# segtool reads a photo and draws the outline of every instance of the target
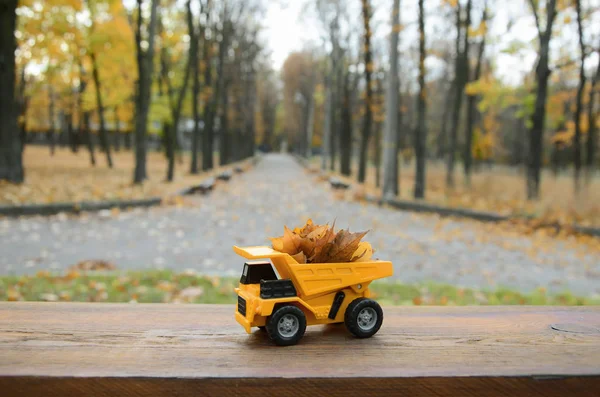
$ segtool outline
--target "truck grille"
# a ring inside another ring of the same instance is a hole
[[[238,312],[244,316],[245,318],[246,314],[246,300],[240,296],[238,296]]]
[[[296,290],[291,280],[287,279],[280,280],[261,280],[260,285],[260,297],[263,299],[271,299],[297,296]]]

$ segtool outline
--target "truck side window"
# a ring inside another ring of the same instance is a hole
[[[242,275],[240,281],[241,284],[259,284],[261,280],[277,280],[277,277],[270,262],[258,262],[260,263],[245,264]]]

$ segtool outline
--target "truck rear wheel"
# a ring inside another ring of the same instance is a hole
[[[383,321],[383,312],[380,305],[376,301],[365,298],[358,298],[353,301],[348,306],[345,313],[345,324],[348,330],[355,336],[359,338],[367,338],[372,336],[377,333],[381,326]]]
[[[298,307],[291,305],[286,305],[278,308],[269,318],[266,325],[267,332],[271,340],[276,344],[280,346],[287,346],[296,344],[301,339],[305,332],[306,328],[306,318],[303,312]]]

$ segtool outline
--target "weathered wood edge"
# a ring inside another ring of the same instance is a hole
[[[247,336],[233,318],[233,305],[207,305],[7,302],[0,304],[0,355],[7,361],[0,360],[0,374],[7,376],[120,376],[227,377],[321,377],[325,375],[340,378],[366,377],[509,376],[600,376],[600,306],[571,307],[551,306],[451,306],[385,307],[386,318],[384,327],[374,339],[359,341],[348,336],[343,325],[311,328],[300,345],[285,349],[276,349],[259,330]],[[108,347],[109,356],[120,360],[109,367],[99,364],[95,357]],[[371,359],[372,366],[363,371],[353,363],[357,354]],[[139,365],[137,358],[142,351],[156,360]],[[288,366],[289,353],[301,361]],[[317,367],[310,365],[312,356],[318,358]],[[451,354],[436,356],[440,348]],[[53,343],[67,349],[52,350]],[[31,355],[22,356],[21,349],[27,349]],[[259,358],[252,367],[244,363]],[[194,365],[180,366],[181,359]],[[82,355],[73,356],[69,353],[79,351]]]
[[[0,388],[4,397],[39,396],[49,397],[58,396],[144,396],[148,397],[173,395],[180,396],[219,396],[242,395],[246,397],[255,397],[292,395],[315,396],[415,396],[528,396],[561,397],[573,395],[584,397],[597,397],[600,387],[600,376],[581,376],[542,378],[537,377],[451,377],[383,378],[353,378],[349,379],[329,378],[263,378],[259,379],[241,378],[194,378],[94,378],[0,377]]]

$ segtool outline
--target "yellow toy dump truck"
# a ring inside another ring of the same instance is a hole
[[[392,263],[387,261],[369,261],[342,263],[320,263],[300,264],[288,254],[277,251],[265,246],[241,247],[234,246],[234,251],[246,259],[263,261],[253,261],[245,263],[239,286],[235,290],[238,295],[238,300],[235,317],[249,334],[252,327],[258,327],[267,332],[270,338],[275,344],[283,346],[296,344],[303,337],[307,325],[339,323],[344,322],[349,331],[358,338],[372,337],[380,328],[383,320],[383,313],[379,304],[370,298],[369,284],[374,280],[390,276],[394,273]],[[279,279],[273,269],[273,265],[277,271]]]

